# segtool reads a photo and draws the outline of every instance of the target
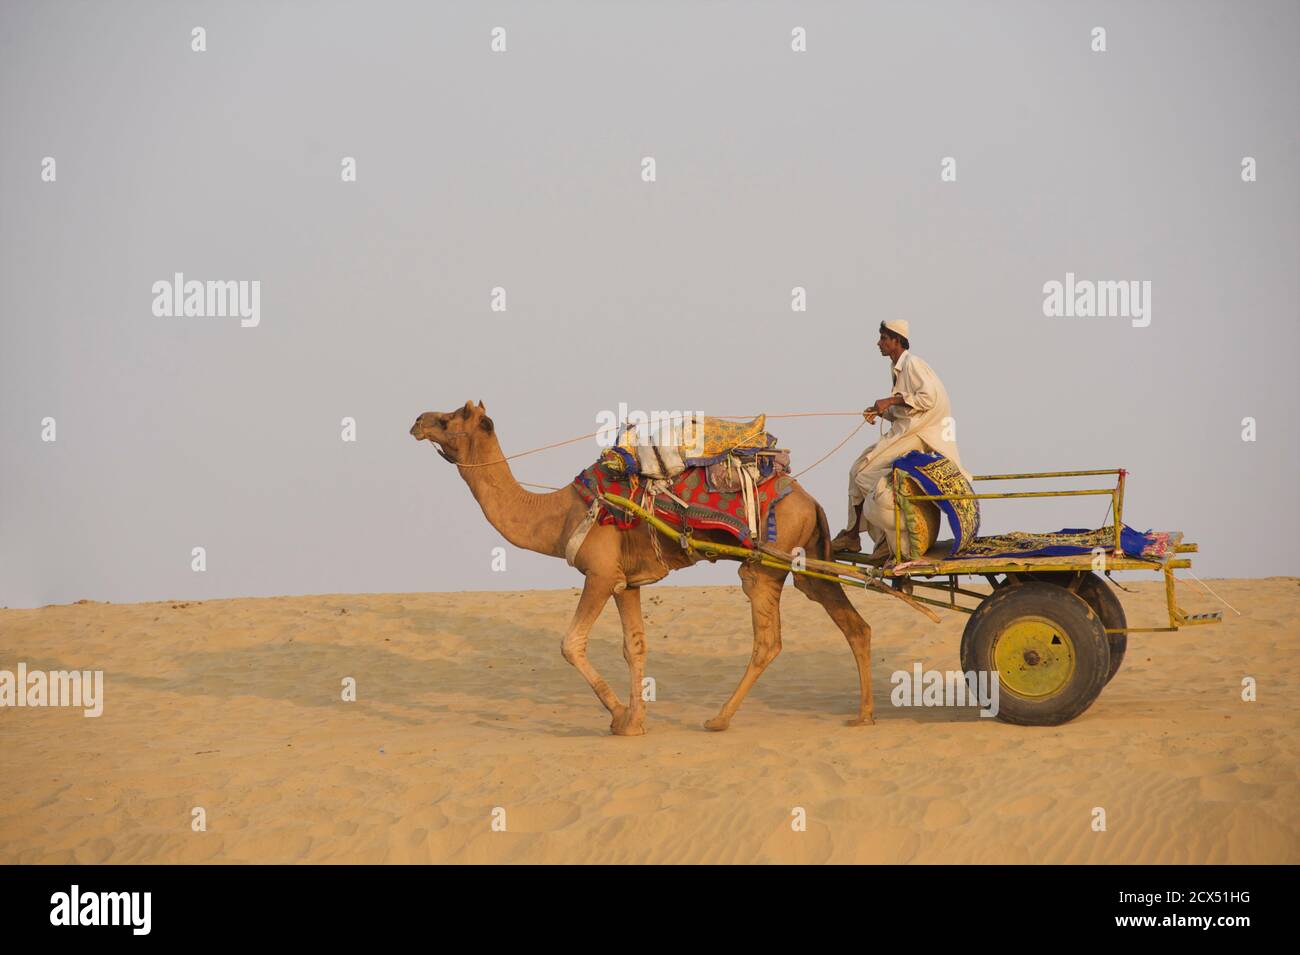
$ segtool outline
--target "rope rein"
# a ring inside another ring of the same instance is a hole
[[[796,479],[822,463],[837,452],[865,426],[867,422],[864,418],[850,433],[825,455],[808,467],[791,476]]]
[[[604,428],[593,432],[562,441],[530,449],[487,462],[456,463],[458,467],[467,468],[484,467],[504,463],[548,450],[565,446],[593,438],[612,429]],[[867,422],[864,418],[842,441],[811,465],[790,476],[797,478],[807,473],[831,457],[855,436]],[[769,419],[833,416],[861,416],[862,412],[790,412],[765,415]],[[555,491],[561,488],[541,484],[519,481],[519,485]],[[713,417],[728,419],[746,420],[754,416],[740,415],[718,415]]]

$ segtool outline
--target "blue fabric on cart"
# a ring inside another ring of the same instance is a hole
[[[973,489],[958,467],[945,457],[937,453],[913,451],[896,459],[894,466],[914,479],[926,495],[973,494]],[[980,516],[978,499],[954,501],[942,500],[934,502],[945,516],[953,535],[953,542],[949,556],[966,556],[965,548],[975,540],[979,530]]]

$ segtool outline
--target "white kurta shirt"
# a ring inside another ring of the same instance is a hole
[[[919,438],[928,449],[943,455],[959,467],[969,480],[970,475],[962,465],[955,439],[955,425],[946,389],[932,368],[909,350],[902,353],[893,367],[894,384],[892,394],[901,397],[906,404],[891,406],[881,416],[892,423],[890,429],[873,448],[867,459],[872,463],[888,460],[890,446],[899,442],[903,435],[912,435]]]

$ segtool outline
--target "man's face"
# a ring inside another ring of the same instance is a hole
[[[892,345],[891,340],[884,331],[881,331],[878,343],[878,347],[882,356],[890,357],[891,349]]]

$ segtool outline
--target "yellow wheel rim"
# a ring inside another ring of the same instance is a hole
[[[999,633],[993,646],[993,657],[1002,687],[1022,697],[1042,699],[1060,692],[1069,682],[1074,672],[1076,663],[1074,647],[1067,633],[1055,622],[1039,616],[1028,616],[1016,619]]]

